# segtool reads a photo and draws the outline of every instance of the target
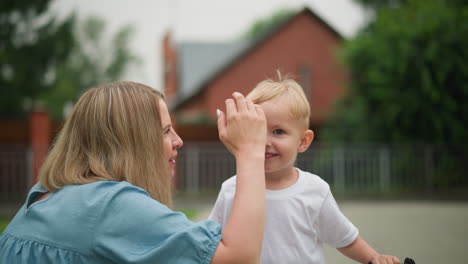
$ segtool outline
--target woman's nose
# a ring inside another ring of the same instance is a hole
[[[182,139],[178,136],[178,135],[174,130],[174,136],[173,145],[174,149],[176,149],[182,147],[183,143]]]

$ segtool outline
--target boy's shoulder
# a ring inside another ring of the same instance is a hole
[[[235,195],[236,185],[236,179],[237,179],[236,175],[234,175],[229,178],[222,183],[221,188],[219,192],[219,195],[223,197],[232,197]]]
[[[319,176],[310,172],[301,170],[302,169],[296,168],[298,172],[300,177],[303,181],[303,183],[308,184],[312,184],[324,186],[324,187],[329,186],[328,183]]]
[[[299,179],[301,187],[303,187],[303,191],[309,192],[310,191],[323,193],[325,195],[330,191],[330,187],[328,183],[319,176],[309,172],[296,168],[299,173]]]
[[[223,191],[230,190],[230,189],[234,189],[236,188],[237,176],[235,175],[233,176],[232,176],[223,182],[221,187]]]

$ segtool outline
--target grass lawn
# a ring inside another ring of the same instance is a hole
[[[11,219],[6,219],[0,218],[0,233],[3,232],[3,231],[6,227],[8,224],[10,220]]]
[[[174,209],[177,211],[184,213],[188,219],[192,220],[198,215],[198,211],[195,209],[186,208],[184,209]]]

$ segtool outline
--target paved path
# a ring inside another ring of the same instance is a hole
[[[361,236],[380,252],[395,255],[402,259],[407,256],[411,257],[419,264],[438,264],[445,263],[458,264],[467,263],[466,256],[468,249],[468,203],[446,202],[409,202],[400,201],[396,202],[340,202],[340,207],[345,215],[360,229]],[[344,258],[336,249],[326,248],[327,263],[354,263]]]
[[[468,202],[400,201],[338,201],[339,205],[345,215],[359,228],[361,236],[380,252],[397,256],[402,260],[407,256],[411,257],[419,264],[439,264],[446,263],[457,264],[468,263],[465,258],[468,251]],[[341,255],[337,250],[326,247],[325,253],[328,264],[337,264],[356,263]],[[213,201],[205,200],[197,203],[195,200],[190,203],[201,211],[196,220],[205,219],[209,213]]]

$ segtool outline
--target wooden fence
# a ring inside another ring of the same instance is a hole
[[[32,183],[32,153],[27,145],[0,145],[0,202],[17,202],[24,201],[27,193]]]

